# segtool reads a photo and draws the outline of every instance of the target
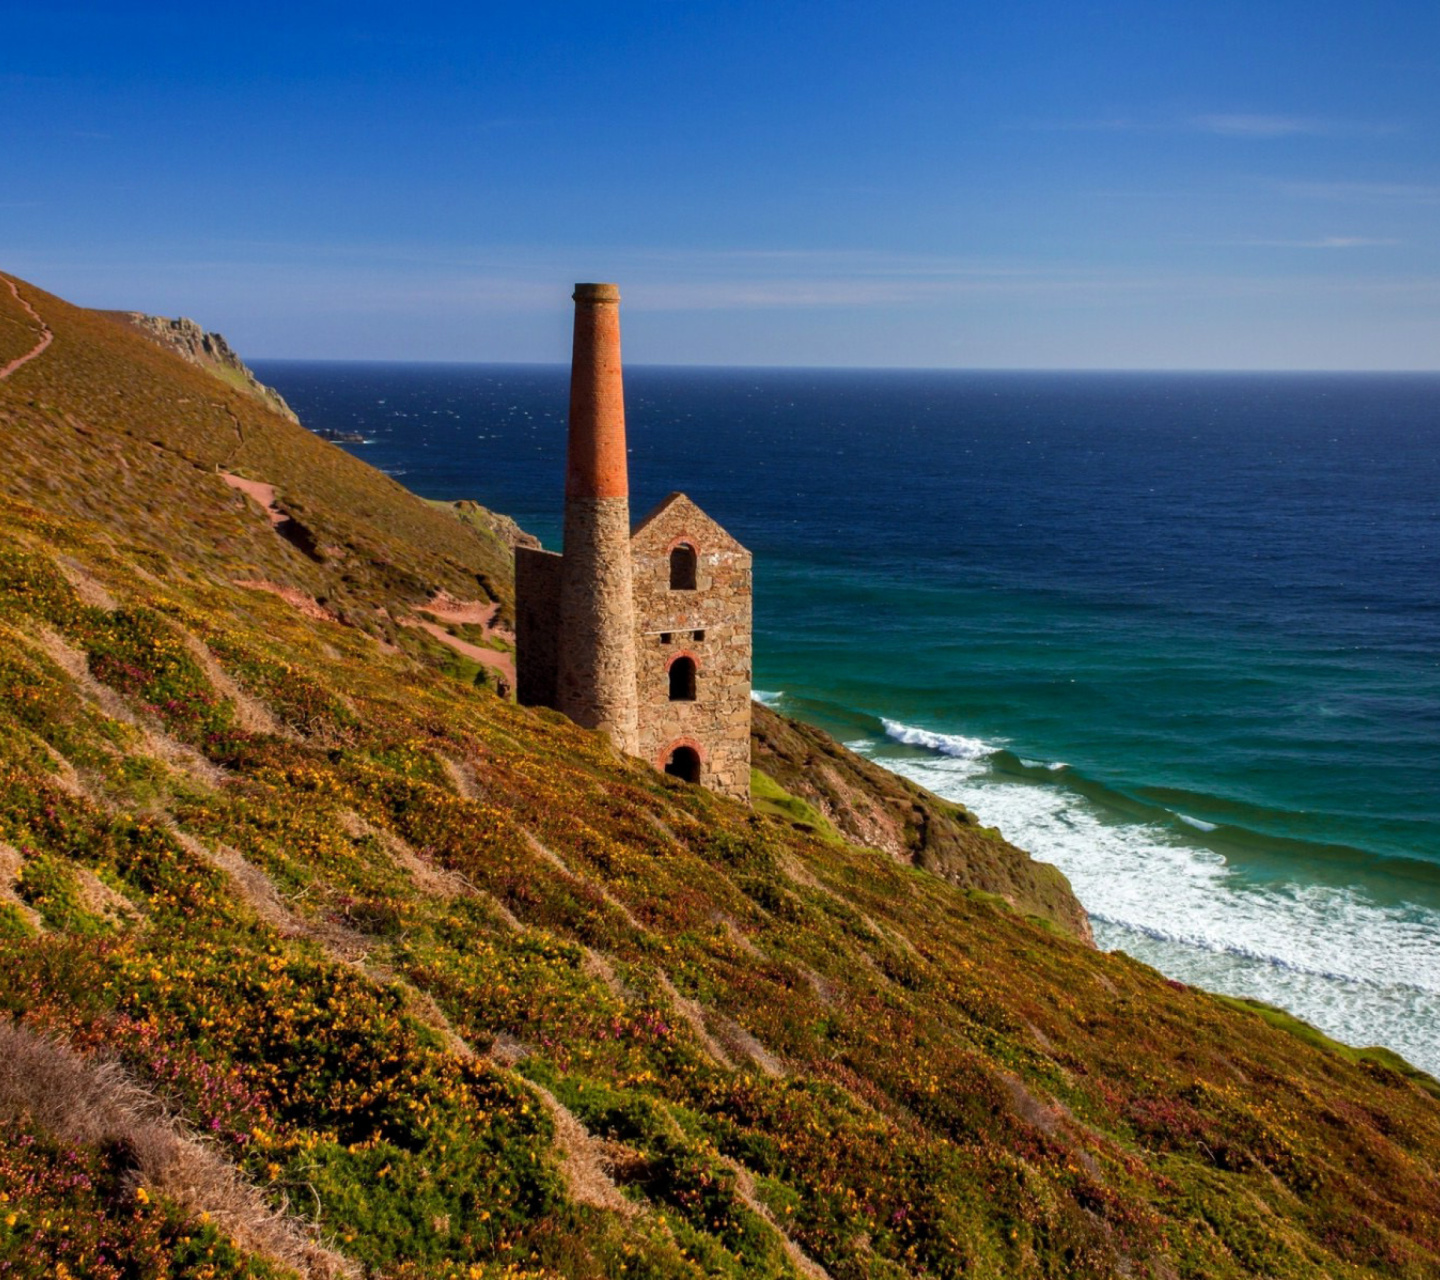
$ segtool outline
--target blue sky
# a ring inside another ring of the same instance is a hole
[[[571,282],[613,278],[623,287],[627,357],[634,362],[998,367],[1440,369],[1440,3],[1422,2],[1083,3],[676,3],[104,5],[0,3],[0,266],[81,303],[188,315],[225,332],[245,355],[502,361],[566,359]]]

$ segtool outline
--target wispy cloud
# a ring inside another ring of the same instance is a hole
[[[1440,185],[1428,184],[1339,181],[1320,181],[1316,182],[1284,182],[1277,184],[1276,189],[1282,194],[1305,199],[1363,203],[1424,205],[1440,204]]]
[[[1234,243],[1249,247],[1267,247],[1318,250],[1339,250],[1376,247],[1392,247],[1403,243],[1397,239],[1356,236],[1336,236],[1332,235],[1305,239],[1271,239],[1259,238],[1242,240]]]
[[[1226,136],[1260,139],[1270,139],[1306,135],[1326,135],[1335,132],[1335,126],[1323,120],[1291,116],[1251,114],[1208,114],[1194,117],[1189,124],[1198,131]]]
[[[1401,127],[1394,123],[1326,118],[1277,113],[1233,112],[1211,112],[1182,117],[1138,112],[1066,119],[1026,121],[1022,127],[1038,131],[1149,134],[1176,133],[1195,133],[1260,141],[1304,137],[1374,137],[1400,132]]]

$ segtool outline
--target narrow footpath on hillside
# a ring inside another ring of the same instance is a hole
[[[513,655],[472,644],[449,632],[443,624],[479,626],[486,641],[498,634],[502,639],[513,643],[513,635],[497,625],[495,620],[500,608],[498,603],[487,601],[459,601],[441,591],[420,609],[439,622],[418,618],[399,618],[400,625],[418,627],[454,651],[478,663],[496,670],[513,690],[516,682]]]
[[[7,278],[5,282],[9,287],[16,300],[25,310],[39,328],[41,336],[35,347],[0,368],[0,381],[5,379],[46,350],[53,340],[53,332],[30,303],[21,295],[15,282]]]
[[[483,647],[452,633],[451,627],[468,626],[479,629],[482,642],[497,639],[513,648],[514,633],[496,623],[500,605],[493,601],[459,600],[441,590],[417,610],[420,616],[402,614],[394,619],[398,625],[421,630],[456,653],[495,671],[510,691],[517,687],[513,652]],[[222,469],[217,473],[227,485],[249,497],[266,515],[275,531],[294,544],[297,538],[288,529],[297,523],[278,502],[276,485],[243,477]],[[309,616],[338,622],[334,614],[300,591],[261,580],[243,580],[236,585],[268,591],[280,597]]]

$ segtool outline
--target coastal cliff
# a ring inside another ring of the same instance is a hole
[[[1081,939],[1093,941],[1088,918],[1062,873],[1011,845],[999,832],[983,827],[964,806],[945,800],[845,748],[819,728],[783,717],[757,704],[752,721],[752,754],[755,767],[785,790],[809,804],[848,841],[886,853],[901,863],[917,866],[964,889],[997,896],[1021,913],[1050,922]]]
[[[662,775],[554,714],[513,706],[484,675],[506,657],[509,532],[475,512],[430,504],[131,326],[0,276],[0,741],[0,1258],[20,1274],[470,1277],[1106,1277],[1430,1277],[1440,1272],[1440,1086],[1383,1051],[1343,1049],[1274,1012],[1218,1000],[1083,940],[1084,914],[1060,878],[969,818],[805,727],[757,708],[755,765],[768,783],[755,810]]]
[[[299,420],[279,392],[260,382],[220,333],[206,331],[194,321],[187,318],[172,319],[135,312],[122,312],[118,315],[190,363],[206,370],[228,383],[255,397],[271,409],[294,422]]]

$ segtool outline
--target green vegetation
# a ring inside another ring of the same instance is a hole
[[[427,1280],[492,1277],[836,1277],[1433,1277],[1440,1269],[1440,1109],[1430,1081],[1184,986],[1075,937],[1084,921],[1061,876],[805,726],[757,715],[760,813],[666,777],[551,713],[528,711],[445,672],[446,657],[378,613],[478,581],[487,553],[461,523],[402,494],[368,510],[389,550],[384,566],[315,564],[179,448],[209,411],[186,367],[125,330],[22,286],[57,332],[51,352],[0,385],[0,427],[11,444],[0,507],[0,1031],[134,1101],[99,1124],[0,1060],[0,1271],[7,1275],[200,1276],[361,1273]],[[266,446],[297,509],[339,513],[356,493],[390,494],[381,481],[314,462],[294,425],[266,420]],[[156,1132],[234,1180],[165,1179]],[[345,623],[314,615],[246,582],[255,578],[334,602]],[[120,408],[132,400],[168,417],[171,443],[158,449]],[[432,517],[459,539],[437,553]]]
[[[831,823],[808,802],[789,793],[760,769],[751,768],[751,788],[752,802],[756,811],[782,819],[803,832],[816,834],[829,841],[840,843],[842,839]]]
[[[1377,1046],[1355,1048],[1345,1045],[1327,1036],[1312,1025],[1277,1007],[1255,999],[1217,995],[1215,999],[1230,1007],[1255,1013],[1267,1023],[1286,1032],[1311,1045],[1358,1065],[1368,1065],[1382,1075],[1387,1072],[1401,1076],[1440,1099],[1440,1081],[1415,1068],[1393,1051]]]

